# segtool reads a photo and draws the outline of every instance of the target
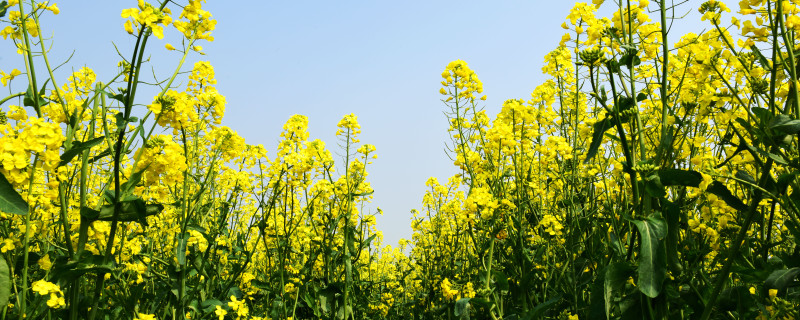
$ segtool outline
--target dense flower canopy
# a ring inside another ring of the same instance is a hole
[[[721,1],[709,0],[696,7],[707,30],[679,36],[668,33],[665,2],[629,1],[617,6],[609,18],[595,15],[603,0],[577,4],[566,16],[562,40],[543,60],[542,72],[549,77],[527,98],[507,99],[494,119],[483,109],[486,98],[482,81],[464,60],[446,63],[439,89],[449,131],[448,154],[459,172],[442,183],[436,178],[427,179],[420,209],[411,211],[413,234],[396,247],[385,245],[375,217],[383,212],[368,205],[374,192],[366,171],[377,157],[377,146],[363,142],[357,115],[345,114],[336,126],[339,150],[331,151],[322,140],[311,140],[309,117],[294,114],[286,121],[275,152],[248,143],[232,128],[221,125],[227,105],[209,60],[185,66],[187,54],[203,54],[201,43],[212,42],[216,22],[200,1],[150,3],[143,0],[121,12],[122,26],[135,45],[131,60],[120,60],[118,75],[103,83],[90,67],[76,68],[67,79],[56,79],[47,56],[49,40],[42,37],[40,21],[60,11],[55,3],[14,0],[2,3],[2,38],[15,44],[26,70],[0,71],[1,84],[13,93],[0,102],[0,318],[5,319],[462,319],[658,319],[675,318],[791,319],[799,317],[800,160],[797,38],[800,22],[798,1],[742,0],[736,13]],[[141,69],[153,47],[183,54],[165,81],[147,82]],[[136,97],[139,86],[157,86],[155,97]],[[152,43],[169,37],[173,27],[181,45]]]

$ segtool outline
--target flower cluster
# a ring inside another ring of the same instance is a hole
[[[47,303],[48,307],[58,309],[66,306],[64,295],[59,286],[53,283],[46,281],[42,280],[38,280],[32,284],[32,290],[40,295],[49,297]]]
[[[155,7],[151,4],[146,2],[143,0],[138,0],[138,8],[130,8],[122,10],[121,15],[122,19],[127,19],[124,25],[125,30],[130,34],[143,32],[142,28],[148,28],[154,35],[160,39],[164,38],[163,27],[172,23],[171,12],[169,8],[161,8]]]

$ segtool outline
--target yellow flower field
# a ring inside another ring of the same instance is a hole
[[[425,194],[410,222],[414,234],[397,247],[386,246],[369,203],[374,192],[367,174],[380,149],[360,141],[361,127],[355,114],[345,114],[336,126],[337,149],[310,138],[308,117],[296,114],[286,121],[276,150],[246,143],[234,129],[221,125],[226,108],[234,108],[217,89],[217,78],[211,61],[185,62],[213,43],[216,20],[200,0],[145,2],[121,10],[120,27],[130,35],[133,51],[122,52],[116,76],[101,80],[91,68],[76,66],[68,79],[56,77],[41,23],[61,11],[52,1],[0,1],[0,35],[19,49],[12,57],[24,61],[25,70],[0,68],[1,85],[12,93],[0,100],[0,319],[613,319],[800,319],[800,95],[800,37],[800,2],[784,0],[742,0],[737,5],[711,0],[697,4],[706,31],[681,35],[668,33],[671,2],[642,0],[577,2],[562,24],[564,36],[543,59],[542,71],[548,78],[527,97],[506,99],[496,118],[486,114],[484,85],[465,60],[442,61],[441,84],[429,89],[440,94],[446,116],[448,155],[459,173],[442,182],[432,177],[424,184]],[[136,91],[152,85],[143,66],[153,46],[180,56],[153,98]],[[601,5],[614,9],[611,17],[596,16]],[[182,38],[162,40],[170,27]]]

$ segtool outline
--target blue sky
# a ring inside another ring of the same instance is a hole
[[[487,95],[486,108],[491,115],[497,114],[504,100],[514,98],[529,99],[534,88],[545,80],[540,71],[544,55],[555,48],[565,31],[559,27],[573,6],[573,1],[448,1],[413,0],[405,1],[211,1],[203,6],[218,20],[214,43],[201,43],[206,56],[192,55],[186,69],[198,60],[209,60],[215,68],[219,91],[226,96],[228,104],[223,124],[237,131],[250,144],[264,144],[272,158],[284,123],[293,113],[309,116],[311,139],[321,138],[334,153],[338,150],[335,137],[336,125],[344,114],[355,113],[362,127],[361,142],[375,144],[379,158],[368,168],[369,178],[375,190],[373,204],[385,212],[377,221],[387,244],[395,244],[399,238],[410,237],[410,210],[419,207],[428,177],[435,176],[442,182],[457,171],[444,152],[448,125],[439,93],[441,73],[449,61],[464,59],[482,80]],[[70,68],[91,67],[98,73],[98,80],[109,80],[117,68],[118,58],[112,40],[127,56],[135,40],[124,31],[120,14],[122,9],[136,6],[136,1],[81,0],[57,2],[61,12],[58,16],[47,15],[43,19],[43,34],[55,36],[50,56],[51,64],[63,61],[74,51],[73,59],[57,77],[63,83]],[[165,51],[163,44],[180,42],[177,31],[168,28],[164,41],[152,37],[149,44],[151,64],[161,76],[171,73],[181,53]],[[21,60],[8,40],[0,43],[0,69],[8,72],[14,67],[24,70]],[[139,93],[139,103],[148,103],[154,93]],[[608,0],[601,11],[606,13],[616,5]],[[683,5],[678,16],[691,8]],[[684,32],[674,32],[673,39]],[[173,5],[176,15],[181,10]]]

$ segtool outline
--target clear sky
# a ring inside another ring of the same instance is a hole
[[[362,127],[361,142],[375,144],[379,158],[367,169],[375,192],[372,204],[384,210],[384,216],[378,218],[378,226],[384,233],[386,244],[395,244],[399,238],[410,238],[410,210],[420,206],[427,178],[433,176],[443,182],[457,170],[444,152],[448,125],[439,93],[441,74],[448,62],[458,59],[465,60],[482,81],[487,95],[486,110],[494,117],[505,99],[516,98],[529,99],[534,88],[546,79],[540,74],[544,55],[555,48],[565,31],[559,27],[573,6],[574,1],[453,1],[415,0],[393,1],[209,1],[204,6],[218,21],[214,42],[202,44],[206,56],[191,55],[187,70],[198,60],[209,60],[215,68],[219,91],[226,96],[228,104],[223,123],[238,132],[250,144],[263,144],[273,158],[283,124],[292,114],[303,114],[309,117],[311,139],[321,138],[334,153],[338,150],[334,134],[337,123],[344,114],[355,113]],[[63,61],[74,51],[74,56],[67,66],[76,70],[84,65],[93,68],[101,81],[108,81],[117,69],[118,58],[112,40],[128,58],[134,39],[123,30],[122,9],[136,6],[136,1],[57,1],[61,12],[58,16],[46,15],[43,20],[42,34],[54,36],[53,48],[49,56],[52,64]],[[172,72],[181,54],[164,50],[164,44],[180,42],[178,32],[171,28],[166,31],[164,41],[152,37],[149,43],[151,64],[162,77]],[[8,73],[14,67],[24,70],[21,59],[7,40],[0,43],[0,69]],[[694,1],[678,9],[677,15],[682,15],[701,2]],[[154,93],[139,94],[139,103],[149,103]],[[606,17],[615,4],[607,0],[602,11]],[[56,74],[62,84],[70,69]],[[171,4],[174,13],[179,15],[180,9]],[[683,32],[674,32],[673,41]],[[659,19],[654,12],[650,19]],[[699,19],[689,20],[696,25]]]

